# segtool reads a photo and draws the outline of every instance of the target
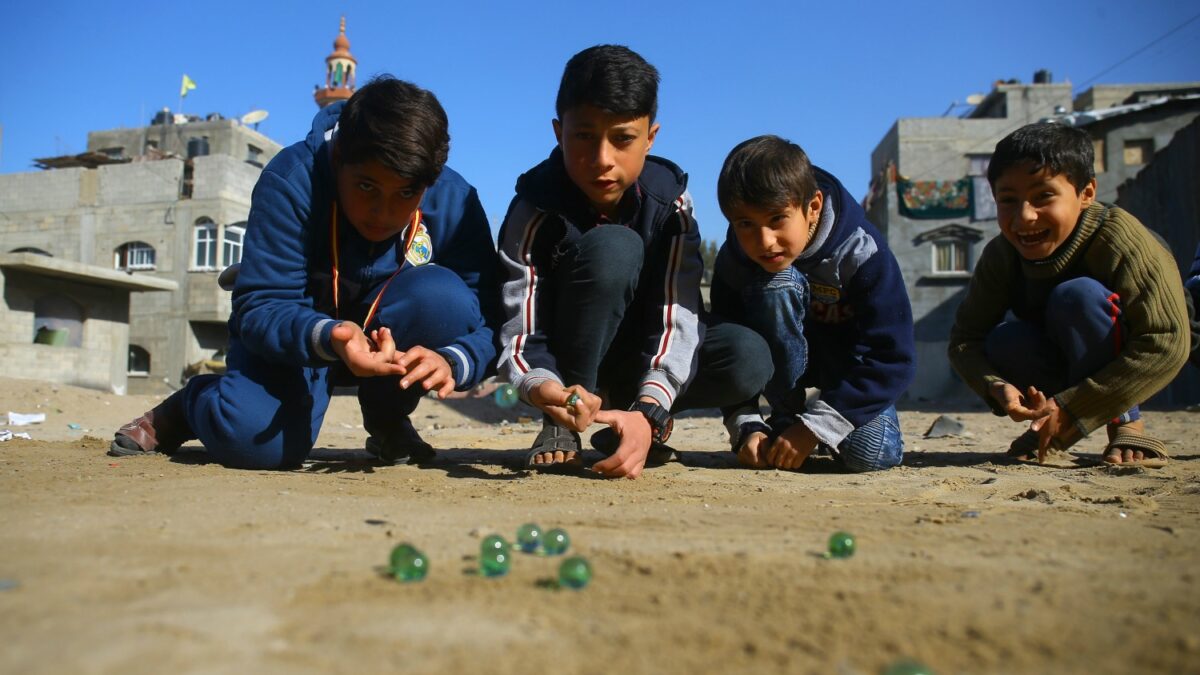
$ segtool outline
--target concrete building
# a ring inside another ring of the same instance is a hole
[[[228,342],[226,323],[231,310],[231,295],[216,284],[219,271],[240,261],[251,194],[263,167],[282,149],[279,144],[250,127],[265,117],[261,110],[244,117],[245,123],[217,115],[183,116],[164,109],[145,127],[90,132],[85,153],[35,160],[44,171],[0,175],[0,252],[26,252],[50,256],[60,265],[79,264],[69,288],[60,289],[86,316],[109,317],[108,323],[127,321],[128,344],[115,353],[122,376],[89,371],[79,373],[80,381],[138,394],[178,387],[194,366],[220,357]],[[349,51],[344,18],[331,55],[326,58],[326,82],[313,93],[318,106],[347,98],[353,93],[357,63]],[[2,338],[26,351],[51,349],[34,343],[29,316],[20,315],[19,325]],[[28,269],[15,272],[25,292],[36,294]],[[111,288],[135,293],[122,306]],[[89,335],[121,330],[89,328]],[[137,291],[178,289],[170,294]],[[98,267],[116,272],[98,274]]]
[[[970,279],[976,257],[988,240],[1000,233],[986,174],[991,152],[1002,137],[1024,125],[1048,118],[1077,124],[1090,132],[1097,150],[1098,187],[1103,201],[1116,201],[1117,186],[1135,175],[1177,131],[1191,122],[1200,110],[1199,83],[1098,86],[1073,99],[1070,84],[1054,84],[1046,71],[1039,71],[1031,84],[1000,82],[963,117],[900,118],[874,149],[871,159],[873,182],[864,203],[871,220],[882,230],[899,262],[913,307],[918,364],[917,376],[906,397],[918,400],[947,400],[973,396],[953,371],[946,356],[949,331]]]
[[[109,268],[82,264],[29,252],[0,254],[0,361],[6,364],[5,373],[9,377],[48,381],[126,393],[130,371],[146,365],[139,355],[131,355],[129,337],[130,295],[167,295],[178,288],[176,282],[142,275],[132,275]]]
[[[1167,145],[1156,152],[1153,158],[1136,176],[1119,187],[1116,202],[1160,234],[1173,254],[1182,276],[1189,271],[1200,240],[1200,162],[1200,118],[1193,121],[1175,134]],[[1178,377],[1152,402],[1176,406],[1200,403],[1200,369],[1189,365],[1184,367]]]
[[[125,276],[169,280],[179,288],[175,293],[136,293],[128,309],[130,352],[141,361],[129,363],[129,392],[144,393],[178,385],[188,364],[207,359],[226,346],[230,296],[215,283],[219,269],[239,260],[251,193],[264,164],[280,150],[279,144],[232,119],[177,120],[161,113],[149,127],[90,132],[86,154],[38,160],[46,171],[0,175],[0,235],[5,251],[33,250],[61,259],[121,271]]]

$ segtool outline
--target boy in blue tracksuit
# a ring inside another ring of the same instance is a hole
[[[846,469],[857,472],[880,470],[901,464],[904,448],[894,404],[914,377],[914,346],[911,308],[897,263],[882,237],[836,177],[812,165],[801,147],[775,136],[760,136],[736,146],[725,162],[718,181],[719,204],[731,224],[727,238],[718,255],[711,292],[714,313],[753,328],[767,340],[776,371],[764,392],[772,411],[764,423],[755,398],[725,413],[734,451],[744,466],[796,469],[819,445],[828,448]],[[806,399],[806,387],[820,390],[815,399]]]
[[[433,450],[419,438],[408,418],[426,390],[444,395],[476,385],[495,357],[492,331],[484,317],[497,309],[496,260],[489,227],[474,188],[445,165],[449,144],[446,114],[432,93],[386,75],[364,86],[347,101],[320,110],[308,138],[281,151],[264,170],[253,192],[243,258],[234,290],[226,375],[193,377],[186,387],[117,432],[109,454],[119,455],[170,452],[186,441],[198,437],[216,462],[239,468],[288,468],[300,464],[314,445],[334,386],[356,385],[369,440],[366,449],[386,459],[430,457]]]
[[[638,477],[644,466],[669,459],[672,411],[734,404],[762,389],[771,367],[756,356],[766,349],[761,339],[741,325],[711,323],[701,313],[699,235],[684,174],[674,163],[648,154],[660,125],[656,121],[658,72],[639,55],[623,46],[601,45],[576,53],[565,67],[556,102],[555,136],[558,143],[548,158],[520,177],[515,196],[500,232],[499,253],[505,274],[502,292],[505,312],[499,374],[514,385],[524,400],[544,411],[544,426],[526,457],[529,469],[581,466],[580,433],[594,421],[611,425],[593,435],[591,444],[610,456],[591,468],[609,477]]]

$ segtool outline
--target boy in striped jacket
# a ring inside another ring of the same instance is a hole
[[[638,54],[622,46],[600,45],[577,53],[567,64],[560,85],[553,124],[557,145],[548,158],[520,177],[499,237],[505,319],[501,334],[500,375],[515,386],[523,400],[544,412],[543,428],[526,458],[529,469],[582,466],[580,435],[593,421],[611,426],[593,435],[593,446],[610,456],[591,467],[605,476],[637,477],[645,465],[670,458],[671,413],[687,408],[718,407],[739,402],[761,390],[771,372],[765,343],[750,331],[734,324],[705,325],[699,287],[702,271],[699,234],[683,172],[671,161],[648,155],[660,126],[656,122],[658,72]]]

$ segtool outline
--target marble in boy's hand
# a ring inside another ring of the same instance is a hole
[[[344,320],[332,329],[331,338],[333,350],[355,376],[364,377],[394,375],[402,374],[402,368],[392,362],[396,351],[390,329],[384,328],[372,332],[373,340],[368,338],[357,324]]]
[[[530,391],[530,399],[533,404],[547,414],[556,424],[578,432],[583,432],[594,422],[602,403],[600,398],[579,385],[564,387],[559,383],[551,380],[547,380],[540,383]]]
[[[776,439],[767,452],[767,461],[770,465],[780,469],[798,469],[808,456],[815,450],[818,440],[810,429],[799,421],[789,427]]]
[[[403,377],[400,382],[400,388],[407,389],[418,381],[426,391],[435,391],[439,399],[444,399],[452,393],[456,384],[453,375],[452,368],[446,359],[436,352],[421,346],[415,346],[404,352],[395,352],[395,361],[402,369],[401,373]]]

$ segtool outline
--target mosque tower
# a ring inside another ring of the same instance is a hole
[[[334,51],[326,58],[327,70],[324,88],[319,85],[315,88],[313,96],[317,105],[322,108],[332,103],[350,98],[355,90],[357,62],[349,50],[350,44],[345,34],[345,16],[341,18],[339,33],[333,42]]]

